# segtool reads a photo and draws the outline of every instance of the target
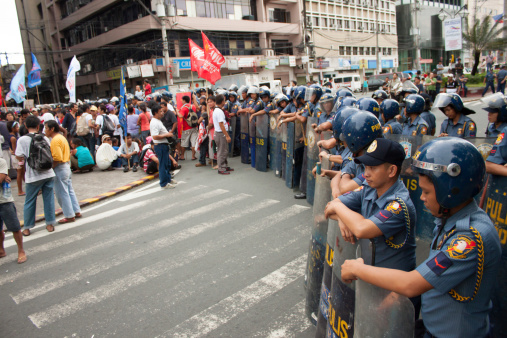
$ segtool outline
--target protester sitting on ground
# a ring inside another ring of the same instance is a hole
[[[24,161],[18,161],[15,155],[16,148],[17,144],[19,128],[19,123],[15,121],[10,121],[7,123],[7,127],[11,136],[9,141],[11,154],[10,156],[11,164],[11,168],[17,170],[17,180],[18,196],[24,196],[26,192],[23,192],[24,166]]]
[[[23,248],[23,241],[20,223],[18,219],[16,209],[12,195],[5,191],[3,191],[3,183],[5,182],[9,183],[10,179],[8,175],[8,170],[6,161],[2,158],[0,158],[0,182],[2,185],[2,192],[0,195],[0,218],[3,223],[0,228],[0,258],[6,257],[6,253],[4,247],[4,243],[5,235],[3,229],[3,224],[4,224],[8,231],[11,231],[18,248],[18,264],[24,263],[27,259],[26,254]]]
[[[54,231],[55,216],[54,193],[54,177],[55,175],[50,163],[45,160],[46,156],[37,158],[31,158],[32,139],[39,138],[34,134],[38,133],[40,122],[37,116],[28,116],[26,120],[26,124],[29,134],[18,139],[15,154],[18,160],[26,161],[25,185],[26,193],[23,214],[24,220],[23,235],[28,237],[31,233],[30,229],[34,227],[35,223],[36,203],[39,191],[42,191],[43,202],[44,206],[44,216],[46,223],[46,229],[50,232]],[[37,142],[37,147],[39,151],[33,152],[39,154],[47,154],[48,151],[52,163],[49,141],[45,136],[43,139],[48,144],[44,146],[42,142]],[[44,169],[38,170],[36,164],[41,164],[48,165],[50,169]],[[36,168],[31,168],[33,164]]]
[[[154,142],[150,141],[149,147],[144,154],[143,161],[143,169],[146,173],[150,175],[155,173],[159,171],[158,170],[159,161],[153,149],[154,149]]]
[[[110,171],[114,170],[112,164],[118,157],[117,151],[112,147],[112,138],[108,135],[102,135],[102,143],[96,152],[96,163],[99,168],[103,171],[107,170]]]
[[[45,135],[51,139],[50,147],[53,160],[53,169],[55,173],[55,178],[54,189],[57,200],[61,207],[63,212],[64,218],[58,221],[59,224],[74,222],[76,218],[81,217],[81,209],[72,185],[72,178],[70,164],[70,148],[67,140],[59,132],[59,126],[55,120],[45,121]]]
[[[122,165],[124,168],[124,172],[129,172],[131,165],[133,172],[137,172],[137,168],[139,161],[139,146],[137,142],[133,142],[131,134],[127,134],[126,138],[125,143],[121,145],[118,151],[118,155],[122,160]]]
[[[83,142],[77,138],[72,138],[70,145],[72,149],[71,152],[71,167],[74,173],[82,173],[88,171],[90,172],[93,171],[93,167],[95,164],[90,152],[88,148],[84,146]]]

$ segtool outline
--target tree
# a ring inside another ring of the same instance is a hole
[[[482,21],[474,17],[475,22],[469,27],[468,31],[463,32],[463,39],[465,43],[465,47],[473,51],[474,59],[474,65],[471,74],[475,76],[480,61],[480,57],[483,51],[504,49],[507,44],[507,38],[503,37],[502,33],[507,31],[507,27],[504,27],[503,23],[495,22],[493,25],[491,16],[486,16]]]

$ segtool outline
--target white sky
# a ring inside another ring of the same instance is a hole
[[[25,62],[18,20],[16,8],[15,4],[15,0],[0,0],[0,10],[2,14],[2,18],[0,21],[0,61],[2,65],[6,65],[5,54],[3,53],[7,52],[8,58],[10,64],[24,64]]]

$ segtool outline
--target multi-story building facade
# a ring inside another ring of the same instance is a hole
[[[64,84],[69,62],[75,54],[82,65],[77,78],[77,97],[82,98],[106,97],[119,94],[118,81],[121,66],[128,66],[127,86],[131,92],[146,76],[155,88],[168,87],[172,89],[187,88],[192,82],[192,75],[190,71],[188,38],[202,46],[201,31],[205,33],[227,60],[222,69],[222,75],[257,72],[261,81],[281,80],[284,86],[292,79],[304,84],[309,79],[317,80],[341,72],[372,73],[376,68],[376,51],[382,52],[378,69],[397,67],[396,28],[394,1],[372,0],[360,2],[356,0],[334,2],[321,0],[165,0],[167,12],[166,21],[170,66],[164,65],[161,22],[155,13],[155,0],[16,0],[25,52],[33,51],[38,56],[48,54],[41,62],[42,69],[52,69],[64,102],[66,93]],[[202,79],[193,78],[194,85],[207,85]],[[166,80],[166,68],[171,72],[170,84]],[[27,65],[31,62],[27,55]]]

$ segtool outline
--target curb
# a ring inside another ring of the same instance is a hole
[[[158,177],[159,173],[155,173],[157,174],[147,176],[112,190],[98,195],[94,197],[85,199],[79,202],[80,207],[82,208],[106,199],[117,195],[134,188],[139,186],[145,183],[153,180]],[[44,214],[36,215],[35,223],[45,220]],[[63,213],[61,208],[55,210],[55,216],[59,216]],[[20,226],[23,227],[25,221],[21,220],[20,222]]]

